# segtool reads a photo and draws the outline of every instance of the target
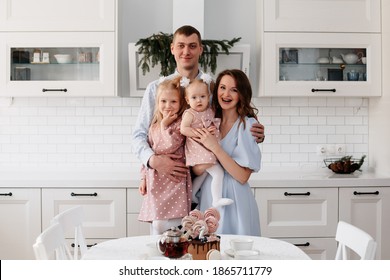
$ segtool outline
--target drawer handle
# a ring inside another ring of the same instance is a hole
[[[295,246],[302,247],[306,247],[310,246],[310,243],[308,242],[304,243],[298,244],[294,244]]]
[[[12,192],[8,192],[10,193],[0,193],[0,196],[12,196]]]
[[[311,91],[312,92],[326,92],[324,91],[328,92],[326,91],[335,92],[336,92],[336,89],[316,89],[312,88]]]
[[[44,88],[43,87],[42,92],[47,92],[60,91],[67,92],[67,89],[66,88],[62,89],[48,89]]]
[[[356,195],[379,195],[379,191],[371,192],[360,192],[354,191],[353,194]]]
[[[285,191],[284,196],[310,196],[310,192],[302,193],[292,193],[286,192]]]
[[[73,192],[72,191],[71,196],[95,196],[95,198],[98,194],[96,192],[89,194],[78,194]]]
[[[87,244],[86,247],[89,248],[94,246],[98,244],[96,243],[92,244]],[[71,247],[74,248],[75,246],[75,244],[73,243],[71,243]],[[80,245],[77,246],[80,247]]]

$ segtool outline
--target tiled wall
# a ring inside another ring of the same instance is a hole
[[[5,99],[0,105],[0,167],[116,167],[132,168],[140,164],[131,151],[131,131],[137,116],[141,98],[14,98],[10,107]],[[360,98],[322,98],[254,98],[254,104],[258,107],[261,121],[266,127],[266,140],[261,146],[263,154],[263,166],[287,166],[322,165],[322,159],[316,155],[316,145],[321,144],[346,144],[347,153],[357,156],[368,153],[368,99]]]

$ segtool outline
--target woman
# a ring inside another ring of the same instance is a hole
[[[252,92],[250,83],[245,73],[240,70],[233,70],[222,71],[217,78],[213,94],[212,105],[217,117],[221,118],[220,133],[221,140],[218,142],[217,138],[206,129],[196,129],[197,141],[201,143],[207,148],[214,153],[225,171],[223,182],[223,197],[233,199],[235,203],[219,209],[221,213],[221,218],[218,233],[229,234],[251,235],[256,236],[260,236],[260,224],[257,204],[247,181],[252,173],[260,171],[261,156],[261,152],[250,131],[251,125],[257,121],[257,109],[251,105]],[[212,206],[211,184],[212,178],[208,175],[201,187],[199,208],[203,211]],[[194,173],[198,175],[200,173],[194,168]]]

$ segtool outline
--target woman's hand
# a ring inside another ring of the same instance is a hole
[[[216,150],[219,146],[220,147],[218,140],[215,135],[214,135],[206,128],[201,128],[199,129],[195,129],[193,130],[196,136],[197,137],[193,137],[193,139],[200,143],[205,147],[211,151],[215,153],[215,148]]]

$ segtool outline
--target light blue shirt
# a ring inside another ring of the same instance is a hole
[[[148,166],[148,162],[150,158],[154,153],[147,141],[148,139],[148,132],[154,112],[156,100],[156,94],[157,90],[158,80],[156,80],[148,84],[143,97],[142,102],[138,116],[133,132],[132,137],[132,143],[133,151],[137,156],[140,161],[146,166]],[[166,78],[171,79],[181,74],[177,70]],[[200,69],[197,78],[199,79],[203,73]]]

